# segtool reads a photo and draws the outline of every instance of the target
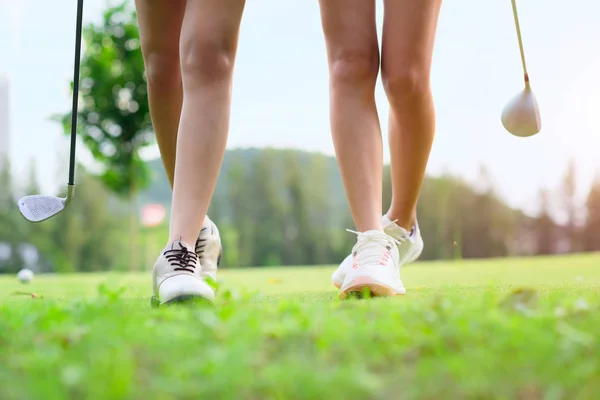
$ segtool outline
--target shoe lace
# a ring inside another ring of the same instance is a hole
[[[207,239],[206,237],[202,237],[202,233],[206,231],[208,227],[203,227],[197,240],[196,239],[195,248],[195,252],[198,256],[201,262],[202,260],[204,255],[204,251],[206,244]]]
[[[399,244],[406,239],[396,239],[389,236],[384,233],[363,233],[347,229],[347,231],[355,234],[358,236],[357,243],[353,249],[354,268],[357,268],[362,265],[369,265],[376,264],[385,265],[388,261],[391,255],[392,247]]]
[[[172,245],[171,249],[165,251],[164,254],[169,263],[173,266],[175,271],[184,271],[188,272],[193,273],[195,269],[197,264],[198,256],[195,252],[191,251],[185,247],[176,248]]]

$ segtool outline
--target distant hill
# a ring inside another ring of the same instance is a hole
[[[285,174],[298,169],[303,180],[303,196],[314,196],[315,203],[310,199],[304,203],[311,209],[296,211],[308,214],[311,226],[322,230],[347,228],[352,226],[351,218],[339,169],[335,158],[316,153],[293,150],[265,149],[250,148],[250,149],[227,150],[209,215],[214,215],[220,222],[231,221],[236,218],[265,220],[271,216],[269,209],[290,201],[291,186],[285,182]],[[421,259],[445,259],[457,256],[453,242],[462,241],[461,252],[463,257],[484,257],[532,253],[535,243],[523,243],[524,230],[536,222],[519,211],[509,207],[492,193],[479,193],[460,178],[448,175],[439,177],[426,177],[419,201],[419,223],[424,237],[429,244]],[[141,203],[160,203],[170,209],[171,191],[160,160],[153,160],[149,165],[152,175],[152,184],[140,197]],[[391,199],[391,190],[388,166],[384,169],[383,200],[383,211],[388,206]],[[280,218],[291,218],[293,211],[272,210],[273,224]],[[274,181],[272,185],[263,185],[260,176],[267,176]],[[265,197],[251,189],[271,191]],[[324,188],[327,193],[317,199],[319,187]],[[253,235],[255,230],[247,230],[243,235]],[[294,169],[286,168],[285,162],[292,163]],[[245,187],[232,188],[232,182]],[[310,205],[325,202],[325,207]],[[280,190],[281,196],[271,196]],[[231,188],[242,194],[231,193]],[[249,172],[241,175],[235,171]]]
[[[273,171],[283,171],[284,156],[291,153],[296,157],[301,168],[316,162],[324,162],[327,175],[328,201],[333,210],[339,210],[339,214],[333,217],[337,219],[343,217],[348,208],[342,181],[335,157],[327,156],[321,154],[295,150],[245,148],[247,149],[234,149],[226,151],[218,183],[215,192],[215,199],[226,195],[229,190],[229,174],[234,163],[245,169],[250,168],[253,162],[264,152],[270,152],[273,160]],[[148,166],[151,172],[151,185],[139,195],[140,204],[153,203],[160,203],[170,210],[171,198],[171,189],[160,159],[156,159],[149,162]],[[283,187],[283,175],[276,179],[280,180],[280,187]]]

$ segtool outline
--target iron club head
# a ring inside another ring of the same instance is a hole
[[[538,104],[534,94],[531,89],[529,82],[526,82],[524,90],[511,99],[502,111],[501,120],[503,125],[507,131],[516,136],[521,137],[528,137],[537,134],[541,128],[541,122]]]
[[[18,202],[19,209],[24,218],[25,218],[31,222],[40,222],[48,219],[58,214],[66,208],[74,196],[74,185],[68,185],[67,197],[63,198],[53,196],[37,195],[32,195],[21,198]]]

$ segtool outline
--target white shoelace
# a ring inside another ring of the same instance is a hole
[[[360,266],[386,263],[390,256],[392,247],[397,245],[406,239],[398,240],[389,236],[382,232],[369,232],[363,233],[347,229],[347,231],[355,234],[358,236],[357,243],[352,250],[353,252],[355,262]]]

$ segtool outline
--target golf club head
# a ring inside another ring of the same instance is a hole
[[[503,125],[508,132],[519,137],[528,137],[537,134],[541,128],[541,122],[538,104],[534,94],[531,90],[529,83],[526,83],[525,89],[512,98],[502,111],[501,120]]]
[[[53,196],[35,195],[26,196],[20,199],[18,203],[19,209],[24,218],[31,222],[40,222],[48,219],[58,214],[67,207],[74,195],[74,185],[68,185],[67,197],[63,198]]]

